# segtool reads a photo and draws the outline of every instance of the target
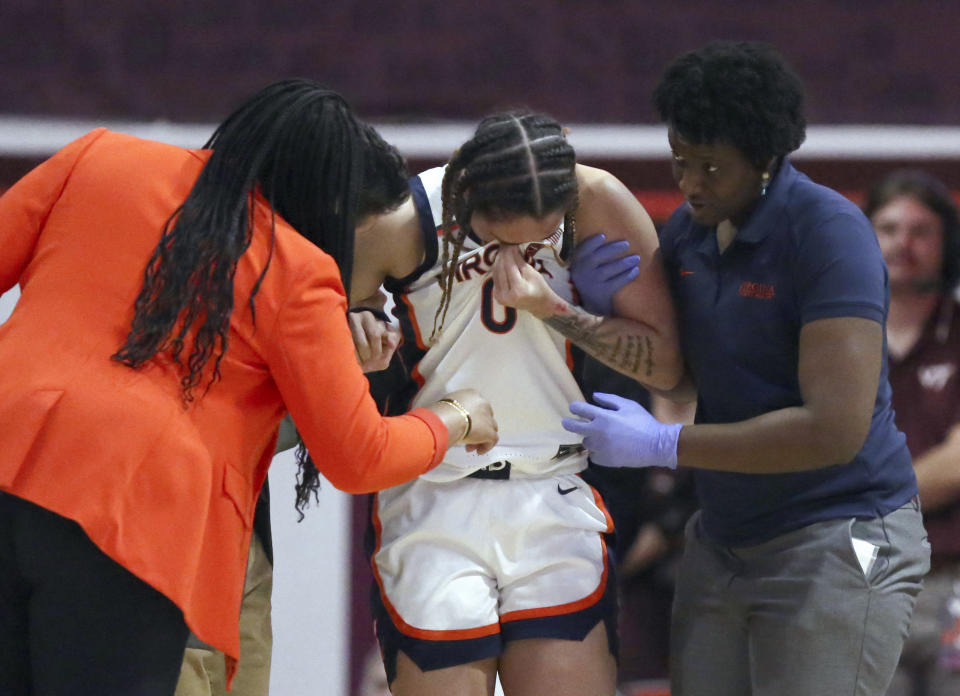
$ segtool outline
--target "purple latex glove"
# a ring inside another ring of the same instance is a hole
[[[595,392],[593,397],[598,406],[579,401],[570,403],[570,412],[580,418],[564,418],[561,423],[565,429],[583,436],[583,444],[590,453],[590,459],[598,465],[612,467],[642,467],[657,466],[677,469],[677,446],[682,424],[661,424],[640,404],[614,394]]]
[[[589,238],[577,246],[573,253],[570,273],[584,306],[589,312],[602,316],[610,316],[612,312],[612,297],[622,288],[638,276],[640,259],[638,255],[628,254],[629,242],[623,240],[607,243],[604,234],[598,234]]]

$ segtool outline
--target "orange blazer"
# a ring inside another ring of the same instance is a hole
[[[136,371],[109,359],[125,341],[146,263],[158,241],[163,223],[186,196],[209,155],[99,129],[73,142],[12,186],[0,200],[0,293],[19,283],[22,295],[9,320],[0,327],[0,488],[76,521],[105,553],[178,604],[195,635],[235,659],[239,654],[238,615],[255,503],[272,458],[279,422],[289,409],[320,471],[336,487],[356,494],[403,483],[435,466],[444,455],[448,435],[443,423],[424,408],[396,418],[380,417],[356,360],[345,313],[346,299],[336,262],[277,217],[274,256],[255,300],[256,326],[247,301],[268,256],[271,218],[268,204],[258,198],[252,243],[238,263],[228,351],[221,365],[222,379],[187,409],[182,405],[178,371],[162,356]]]

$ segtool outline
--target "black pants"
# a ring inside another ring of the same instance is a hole
[[[12,495],[0,492],[0,695],[9,696],[170,696],[175,690],[188,632],[181,611],[168,599],[101,552],[76,523]]]

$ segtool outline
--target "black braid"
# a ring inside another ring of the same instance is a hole
[[[463,195],[463,169],[460,163],[463,151],[457,151],[445,171],[441,188],[442,210],[442,226],[443,232],[440,281],[442,288],[441,301],[434,318],[434,323],[430,339],[431,343],[438,337],[445,319],[455,275],[455,266],[466,237],[472,212]],[[459,221],[459,228],[455,229],[454,219]]]

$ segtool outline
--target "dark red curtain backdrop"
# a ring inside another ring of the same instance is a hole
[[[122,0],[11,0],[0,5],[0,112],[214,122],[249,91],[277,78],[298,75],[314,77],[345,93],[366,117],[476,119],[480,114],[506,106],[529,105],[571,122],[654,122],[648,94],[668,60],[713,38],[762,39],[776,44],[790,59],[808,87],[810,121],[816,123],[960,123],[960,61],[954,60],[960,5],[953,0],[828,0],[719,3],[709,0],[529,0],[521,3],[466,0],[409,0],[405,2],[334,0],[313,3],[296,0],[141,0],[135,3]]]

